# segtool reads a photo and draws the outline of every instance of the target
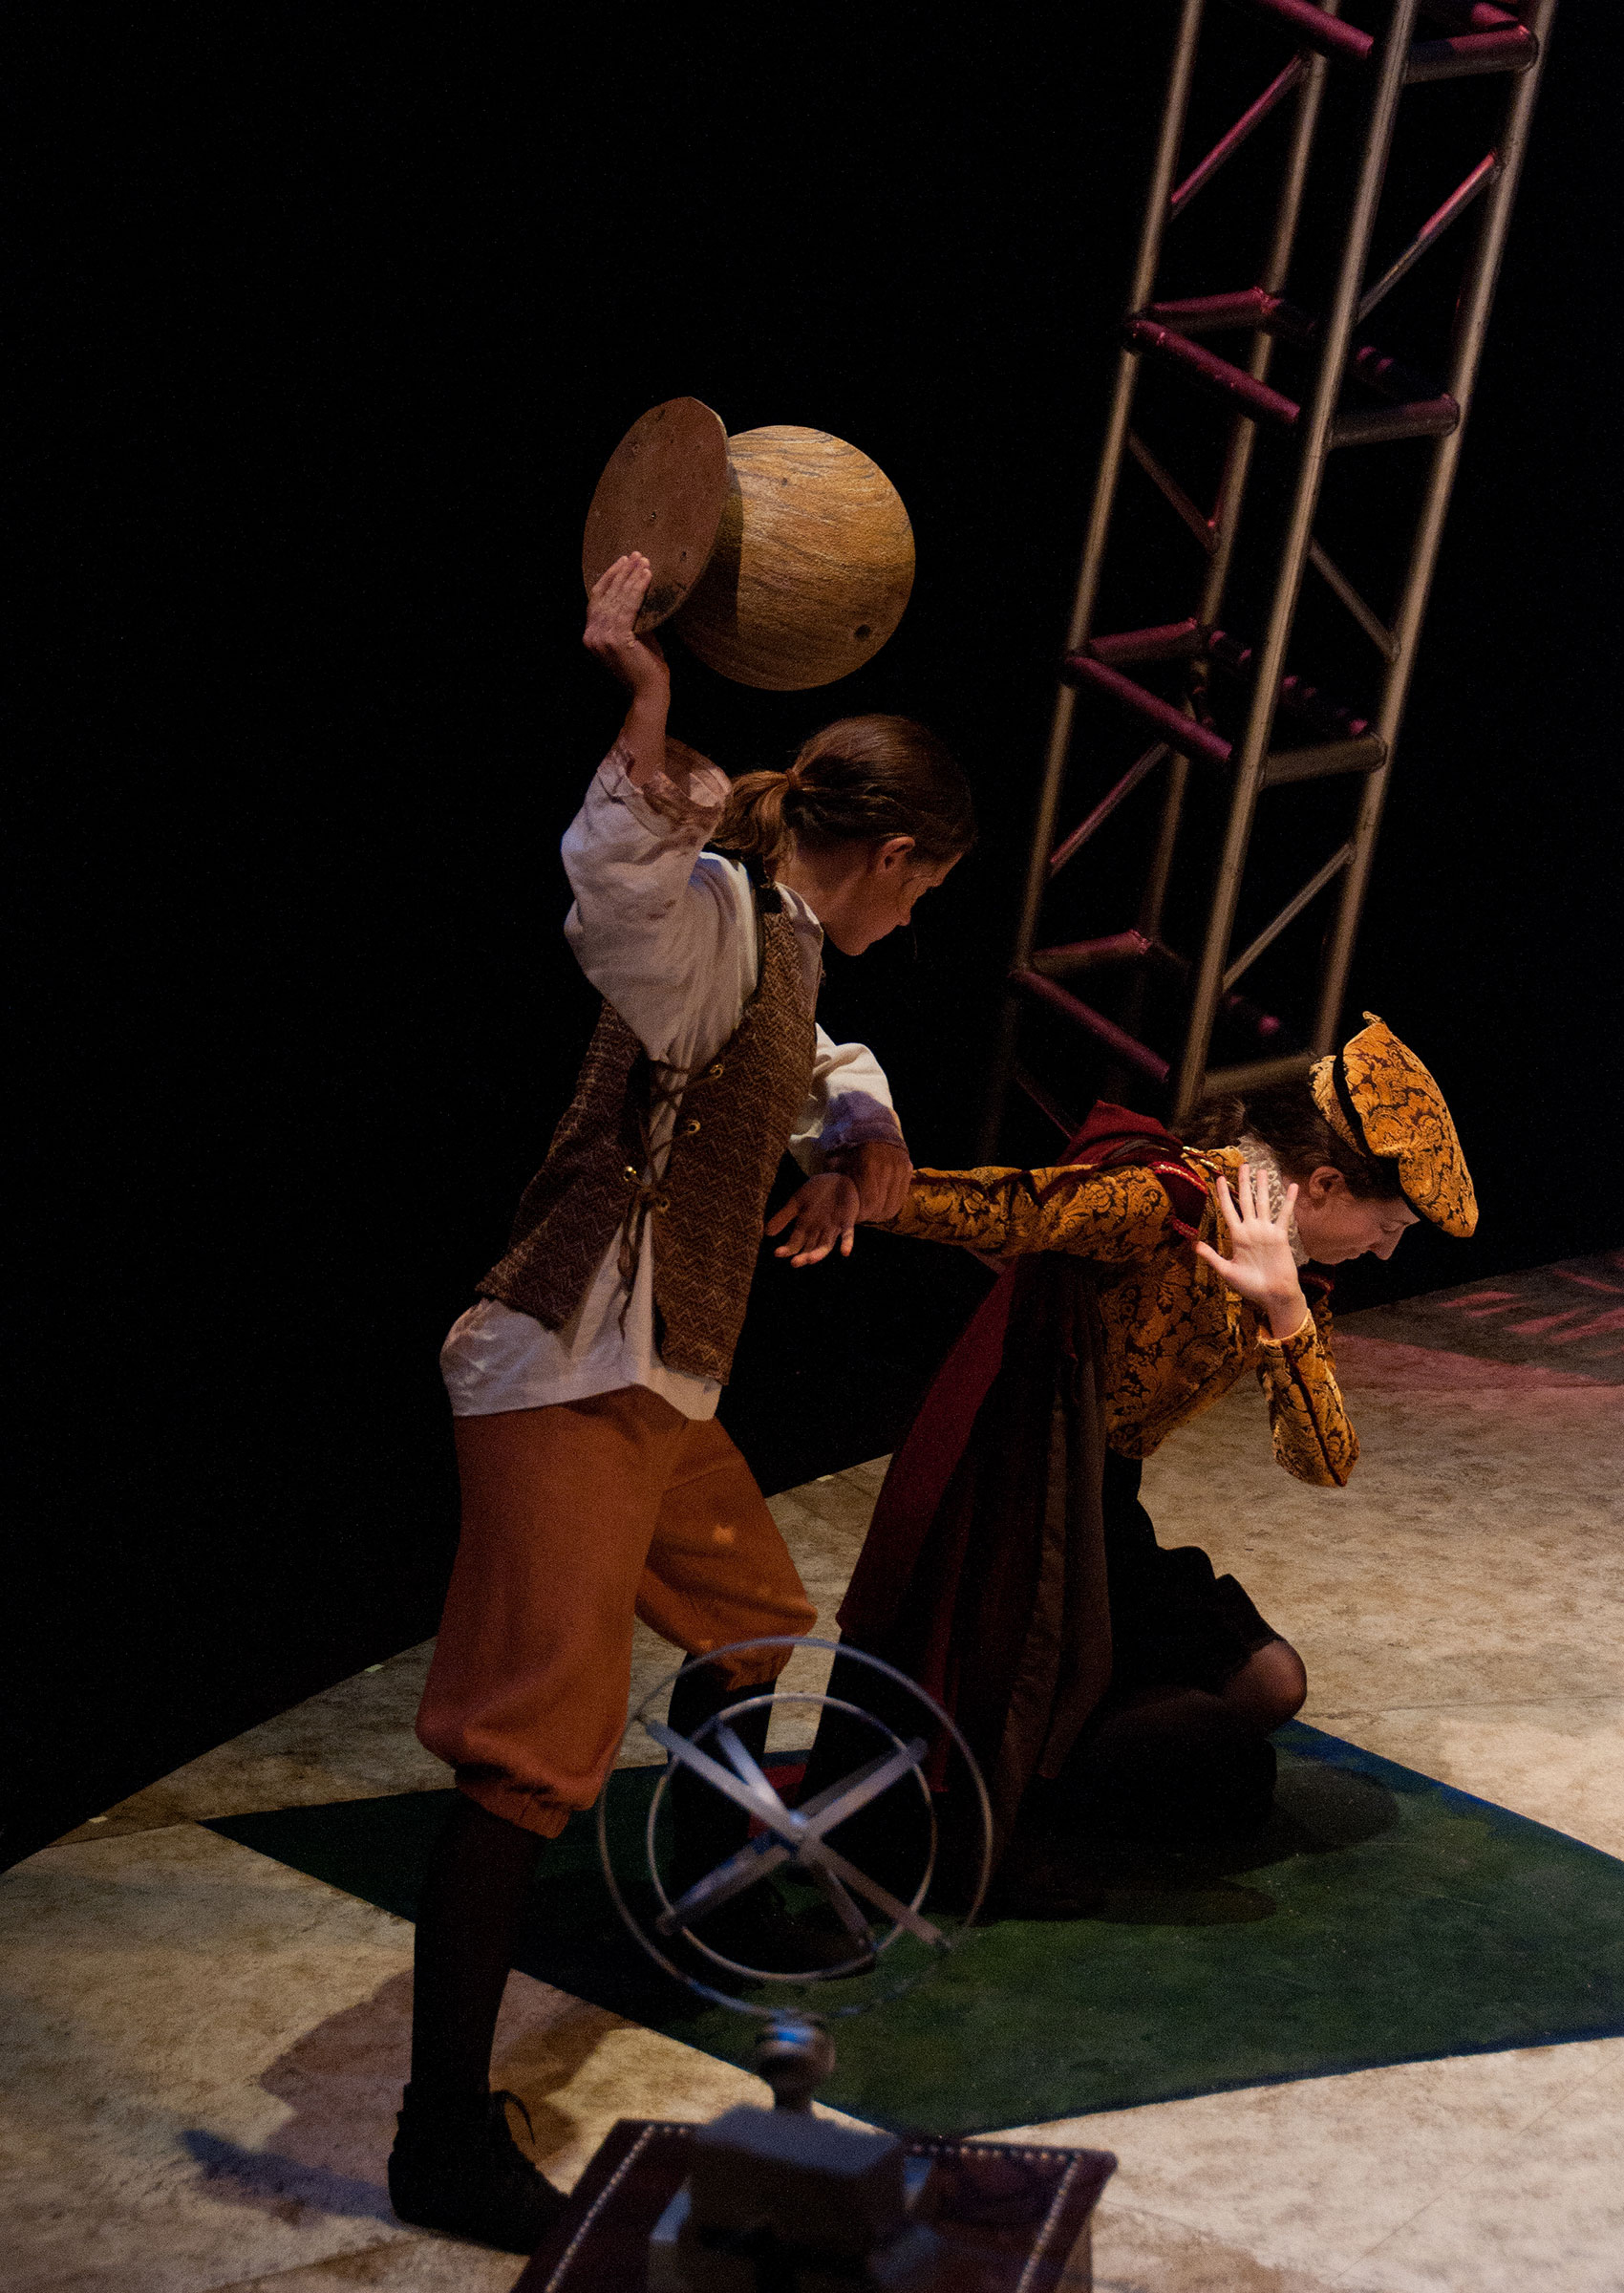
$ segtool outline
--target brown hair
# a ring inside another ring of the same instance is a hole
[[[937,863],[957,858],[976,841],[976,825],[969,782],[944,743],[924,726],[899,716],[871,715],[837,720],[804,741],[788,771],[757,771],[735,780],[715,843],[728,851],[759,856],[770,872],[786,857],[791,842],[813,847],[909,836],[919,861]]]
[[[1250,1099],[1230,1098],[1207,1102],[1178,1131],[1186,1144],[1201,1147],[1231,1146],[1248,1131],[1271,1146],[1287,1179],[1303,1184],[1315,1168],[1327,1164],[1341,1172],[1352,1194],[1362,1199],[1391,1199],[1402,1195],[1396,1163],[1357,1152],[1335,1131],[1314,1102],[1306,1078],[1255,1092]]]

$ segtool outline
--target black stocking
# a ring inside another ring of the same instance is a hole
[[[750,1827],[750,1814],[681,1766],[668,1787],[674,1830],[674,1856],[668,1891],[673,1899],[745,1844]],[[716,1666],[706,1665],[679,1677],[673,1689],[667,1724],[674,1732],[693,1738],[705,1722],[732,1704],[770,1690],[770,1682],[761,1687],[732,1687]],[[729,1724],[759,1765],[763,1761],[772,1706],[768,1704]],[[727,1764],[714,1739],[700,1747],[721,1765]]]
[[[495,2029],[526,1897],[543,1843],[541,1837],[493,1814],[460,1792],[433,1851],[418,1905],[416,1935],[412,2070],[412,2100],[424,2109],[452,2112],[481,2104],[489,2085],[489,2064]]]

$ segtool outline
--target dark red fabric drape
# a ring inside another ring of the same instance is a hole
[[[943,1364],[891,1465],[838,1620],[847,1639],[899,1666],[953,1712],[986,1772],[1001,1839],[1034,1772],[1054,1772],[1109,1681],[1111,1658],[1100,1493],[1103,1453],[1103,1359],[1097,1306],[1086,1260],[1037,1253],[1003,1272]],[[1101,1103],[1065,1150],[1064,1163],[1085,1170],[1131,1164],[1157,1167],[1186,1233],[1206,1199],[1200,1179],[1176,1165],[1181,1146],[1152,1118]]]

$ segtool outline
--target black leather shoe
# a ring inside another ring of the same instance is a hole
[[[401,2221],[519,2254],[531,2255],[568,2203],[519,2149],[509,2128],[505,2105],[515,2102],[529,2127],[528,2113],[518,2095],[495,2090],[466,2109],[448,2111],[422,2105],[408,2086],[397,2120],[397,2134],[388,2165],[388,2185],[393,2208]]]

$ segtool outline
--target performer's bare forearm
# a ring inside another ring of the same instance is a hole
[[[631,759],[629,777],[633,785],[644,785],[668,770],[686,788],[687,766],[678,757],[667,758],[666,731],[670,698],[670,672],[656,637],[637,634],[635,622],[652,572],[648,558],[632,552],[614,561],[590,590],[583,644],[630,691],[631,700],[621,731],[621,743]]]

